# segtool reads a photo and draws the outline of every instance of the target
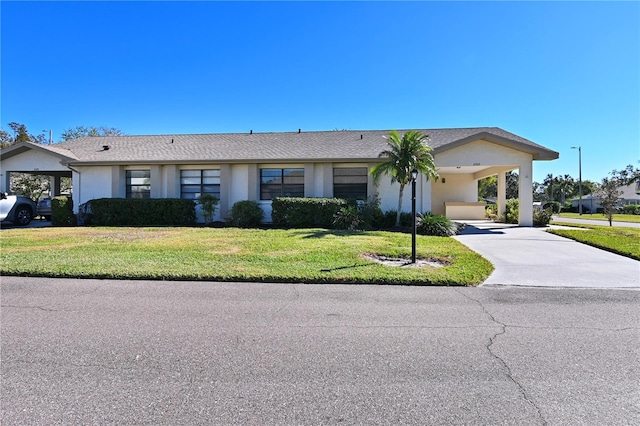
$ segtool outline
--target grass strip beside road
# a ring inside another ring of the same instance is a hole
[[[417,257],[446,262],[445,267],[393,267],[379,264],[362,257],[366,253],[410,259],[412,235],[386,232],[355,232],[318,229],[290,230],[264,230],[229,228],[108,228],[78,227],[72,228],[5,229],[0,235],[1,260],[0,273],[6,275],[124,279],[239,281],[274,282],[395,284],[410,285],[474,285],[483,282],[493,270],[493,266],[486,260],[452,238],[417,236]]]
[[[561,225],[580,229],[550,229],[548,232],[568,238],[586,244],[618,254],[638,260],[640,260],[640,228],[602,226],[594,225],[587,225],[571,223],[554,222],[553,225]]]
[[[606,222],[608,222],[608,217],[607,217],[601,213],[591,214],[585,214],[581,215],[578,213],[569,213],[563,212],[558,215],[560,219],[557,222],[560,222],[562,218],[578,219],[587,220],[596,220]],[[640,215],[624,214],[614,214],[612,221],[617,222],[640,223]],[[554,224],[557,224],[556,221],[554,221]]]

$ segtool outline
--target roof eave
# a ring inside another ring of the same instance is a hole
[[[72,157],[63,155],[56,151],[47,148],[47,146],[40,145],[30,142],[22,142],[3,149],[0,152],[0,160],[3,160],[21,154],[30,150],[33,150],[45,153],[59,158],[63,162],[76,160]]]

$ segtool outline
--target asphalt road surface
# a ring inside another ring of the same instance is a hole
[[[101,424],[138,425],[237,424],[247,425],[330,424],[627,425],[640,423],[640,291],[509,287],[449,288],[371,286],[69,280],[5,277],[1,278],[1,425]]]

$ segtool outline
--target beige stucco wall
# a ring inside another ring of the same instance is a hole
[[[433,190],[432,195],[432,214],[445,215],[445,202],[476,202],[478,197],[477,184],[477,180],[470,174],[442,174],[437,182],[432,185]]]
[[[386,176],[381,176],[377,189],[380,202],[380,206],[383,211],[395,210],[397,209],[400,186],[399,184],[390,182],[390,177]],[[431,211],[432,207],[432,186],[438,184],[426,180],[423,175],[419,175],[416,185],[416,211],[420,213]],[[402,211],[407,212],[411,212],[411,193],[412,191],[411,184],[405,185],[402,201]]]
[[[531,154],[509,148],[486,141],[482,140],[477,140],[435,155],[436,165],[439,167],[445,167],[468,166],[472,167],[495,166],[510,166],[523,164],[532,161]]]
[[[94,166],[88,167],[74,167],[75,172],[72,177],[74,187],[72,196],[73,200],[74,211],[78,212],[78,206],[92,199],[117,197],[119,195],[114,195],[114,191],[118,186],[117,175],[115,171],[112,175],[113,168],[110,166]]]

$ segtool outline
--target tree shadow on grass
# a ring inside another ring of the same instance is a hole
[[[351,269],[373,266],[375,264],[373,263],[369,263],[365,264],[357,264],[349,266],[344,266],[332,268],[322,269],[321,268],[320,272],[332,272],[340,270]]]
[[[313,230],[303,230],[292,233],[295,235],[303,235],[303,239],[318,238],[323,238],[329,236],[334,236],[341,237],[359,235],[363,234],[364,231],[333,230],[321,229],[317,229]]]

